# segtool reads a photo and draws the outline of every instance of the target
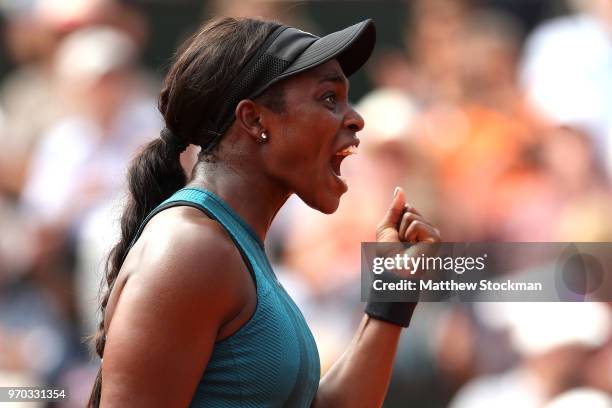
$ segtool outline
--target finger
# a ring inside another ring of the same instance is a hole
[[[423,227],[418,229],[414,238],[418,242],[424,242],[437,243],[441,242],[439,230],[432,226],[428,224],[424,224]]]
[[[423,241],[426,242],[439,242],[439,231],[434,227],[421,221],[417,220],[412,222],[403,235],[404,236],[400,235],[405,241],[414,243]]]
[[[405,210],[411,212],[416,213],[414,214],[422,215],[416,208],[411,205],[412,204],[407,203],[405,206]]]
[[[401,237],[403,237],[406,231],[409,226],[413,221],[418,220],[425,222],[420,215],[410,212],[404,212],[401,219],[400,226],[398,230],[400,238]]]
[[[396,187],[392,201],[390,206],[385,215],[378,226],[379,230],[391,227],[392,228],[397,228],[398,225],[405,208],[406,202],[405,194],[402,188]]]

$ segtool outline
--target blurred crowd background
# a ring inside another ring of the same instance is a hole
[[[98,289],[106,252],[116,239],[126,166],[142,144],[158,136],[163,124],[155,106],[160,83],[177,46],[206,19],[218,15],[262,16],[323,34],[372,16],[378,24],[379,42],[370,63],[351,82],[351,99],[366,120],[359,154],[342,164],[350,186],[335,215],[320,215],[293,197],[279,214],[265,244],[278,275],[300,305],[317,339],[323,372],[343,353],[362,315],[359,281],[361,241],[373,241],[375,228],[397,184],[405,188],[409,201],[441,230],[444,241],[565,242],[612,242],[612,0],[413,0],[409,1],[103,0],[0,0],[2,44],[0,48],[0,386],[49,385],[68,388],[69,398],[59,404],[15,404],[19,407],[83,407],[100,361],[90,356],[86,339],[95,328]],[[385,407],[454,408],[504,407],[521,408],[612,407],[612,305],[604,303],[559,304],[487,303],[452,303],[420,304],[412,326],[403,335]],[[183,156],[187,173],[197,152],[191,147]]]

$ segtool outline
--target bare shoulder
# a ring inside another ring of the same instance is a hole
[[[168,209],[153,218],[128,256],[122,269],[127,275],[108,328],[104,353],[102,398],[103,406],[129,406],[136,407],[187,406],[210,356],[220,328],[243,309],[252,286],[246,267],[239,252],[226,232],[219,224],[192,208],[181,207]]]
[[[168,289],[180,290],[183,295],[193,294],[197,299],[218,299],[223,304],[233,299],[243,299],[241,291],[249,281],[244,280],[246,267],[239,251],[229,235],[219,223],[211,219],[198,210],[190,207],[178,207],[168,209],[153,218],[147,226],[141,238],[134,248],[134,259],[126,259],[125,267],[131,269],[130,278],[142,284],[146,281],[161,285]]]

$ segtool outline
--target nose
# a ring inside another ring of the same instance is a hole
[[[345,118],[345,126],[349,129],[354,132],[358,132],[362,130],[364,126],[364,120],[360,114],[351,106],[349,106],[349,110]]]

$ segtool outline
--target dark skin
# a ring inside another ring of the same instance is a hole
[[[154,217],[128,255],[118,277],[108,305],[106,317],[107,340],[104,354],[102,400],[102,407],[187,407],[217,340],[226,338],[238,330],[254,314],[256,302],[255,287],[249,272],[237,249],[224,229],[195,208],[177,207],[166,210]],[[331,162],[335,153],[351,144],[358,145],[356,133],[363,128],[363,120],[348,103],[348,82],[337,61],[333,60],[284,81],[286,111],[277,113],[250,100],[242,100],[236,108],[236,120],[219,145],[215,162],[199,162],[190,185],[206,188],[217,194],[248,223],[263,242],[274,216],[293,192],[313,208],[325,213],[332,213],[337,209],[341,195],[347,190],[346,184],[336,175]],[[321,381],[313,407],[373,407],[381,405],[387,389],[401,327],[364,316],[354,339],[344,354]],[[406,203],[403,191],[399,190],[376,232],[380,241],[439,241],[439,233]],[[264,143],[261,138],[263,131],[268,137]]]

